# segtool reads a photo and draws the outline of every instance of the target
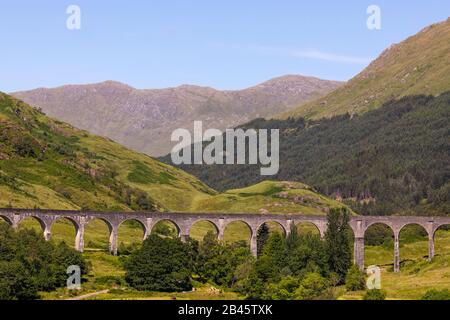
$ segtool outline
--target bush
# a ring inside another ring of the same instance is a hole
[[[22,230],[15,232],[8,226],[0,225],[0,300],[8,299],[17,300],[38,299],[38,291],[51,291],[55,289],[66,285],[67,275],[67,269],[69,266],[76,265],[80,267],[82,274],[86,274],[88,270],[88,265],[84,260],[80,253],[70,248],[64,243],[56,244],[52,242],[46,242],[42,236],[31,230]]]
[[[0,261],[0,300],[30,300],[39,298],[37,286],[32,277],[23,266],[20,262],[16,261],[9,262],[5,261]]]
[[[133,252],[124,264],[126,272],[125,279],[130,286],[138,290],[145,291],[177,292],[184,291],[192,290],[191,275],[193,271],[193,258],[194,254],[191,244],[182,243],[180,239],[162,238],[157,235],[150,235],[144,242],[142,248]]]
[[[253,261],[250,251],[245,242],[232,244],[223,244],[218,242],[215,234],[210,232],[205,236],[203,241],[199,247],[199,251],[196,263],[196,271],[201,281],[206,282],[210,281],[220,286],[232,286],[235,281],[240,279],[235,278],[235,272],[238,266],[242,265],[249,261]]]
[[[308,273],[305,277],[300,283],[299,288],[295,292],[295,299],[300,300],[310,300],[317,299],[326,292],[329,287],[329,281],[317,273]]]
[[[359,268],[355,265],[350,268],[350,269],[346,277],[345,283],[347,291],[353,291],[364,290],[365,288],[365,274],[359,270]]]
[[[442,290],[439,291],[439,290],[432,289],[432,290],[427,291],[421,300],[450,300],[450,292],[448,289]]]
[[[383,290],[375,289],[370,289],[372,290],[367,290],[363,298],[363,300],[385,300],[386,298],[386,294]]]

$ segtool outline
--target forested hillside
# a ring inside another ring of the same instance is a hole
[[[437,97],[427,96],[411,96],[386,103],[383,107],[359,116],[344,115],[316,121],[306,121],[302,118],[282,120],[256,120],[246,125],[247,128],[280,128],[280,171],[274,178],[282,180],[294,180],[303,181],[325,194],[348,203],[360,213],[373,214],[417,213],[433,215],[450,213],[450,91]],[[259,166],[198,165],[181,167],[185,170],[192,173],[211,186],[220,190],[239,187],[257,182],[267,178],[260,175]]]

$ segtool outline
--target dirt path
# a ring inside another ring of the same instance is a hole
[[[84,295],[68,299],[66,300],[82,300],[99,295],[108,293],[110,291],[108,290],[102,290],[104,291],[100,291]]]

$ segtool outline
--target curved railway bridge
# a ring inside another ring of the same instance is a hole
[[[100,219],[107,224],[109,231],[109,249],[112,254],[117,254],[118,229],[121,224],[129,220],[137,221],[142,225],[144,232],[144,239],[151,233],[152,229],[159,221],[170,221],[177,227],[179,237],[183,240],[189,237],[191,226],[200,221],[207,221],[214,225],[219,239],[223,239],[224,231],[227,225],[233,222],[238,221],[245,223],[251,231],[250,247],[252,254],[256,255],[257,249],[257,233],[262,224],[269,222],[275,222],[279,224],[287,235],[291,229],[291,224],[310,223],[316,226],[323,238],[327,228],[327,218],[323,216],[310,216],[290,214],[254,214],[180,213],[132,212],[131,213],[119,212],[108,213],[104,212],[62,211],[32,209],[0,209],[0,216],[16,229],[23,219],[32,217],[40,223],[45,239],[50,240],[53,223],[60,219],[66,219],[72,222],[76,230],[75,245],[76,250],[83,251],[84,247],[84,232],[86,224],[95,219]],[[364,235],[368,228],[375,224],[384,224],[392,229],[394,236],[394,272],[400,271],[400,243],[399,236],[402,229],[409,225],[418,225],[424,228],[428,234],[429,244],[429,252],[428,256],[430,260],[434,258],[434,237],[437,229],[444,225],[450,225],[450,217],[389,216],[353,216],[349,222],[354,234],[354,261],[360,268],[364,270]]]

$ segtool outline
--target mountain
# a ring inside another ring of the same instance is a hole
[[[304,181],[322,193],[351,205],[357,211],[364,214],[392,214],[397,213],[450,214],[450,20],[430,26],[409,39],[388,49],[364,71],[346,84],[324,97],[306,104],[273,120],[258,119],[241,126],[245,128],[280,128],[280,172],[272,179]],[[182,169],[193,174],[209,185],[220,190],[240,187],[263,180],[259,172],[259,166],[199,165],[191,166],[183,165]],[[170,155],[161,159],[170,164]]]
[[[72,85],[51,89],[43,89],[13,93],[14,96],[40,109],[50,116],[101,136],[108,137],[134,150],[154,156],[160,156],[168,153],[174,144],[169,140],[174,129],[183,128],[192,131],[194,121],[202,120],[205,128],[213,128],[221,130],[239,125],[260,117],[269,117],[305,102],[319,97],[330,92],[339,86],[339,82],[321,80],[316,78],[291,75],[274,79],[251,88],[239,91],[221,91],[210,88],[186,85],[175,88],[152,90],[138,90],[127,85],[111,81],[89,85]]]
[[[413,36],[398,44],[394,44],[383,52],[379,58],[374,61],[363,71],[344,85],[333,92],[317,100],[308,102],[281,114],[275,117],[283,119],[290,117],[304,117],[308,119],[318,119],[347,113],[352,114],[363,113],[380,107],[390,100],[398,99],[405,96],[423,94],[436,96],[450,89],[450,18],[446,21],[432,25]]]
[[[387,103],[381,108],[359,115],[345,115],[313,121],[307,121],[303,118],[284,120],[255,120],[242,127],[255,129],[266,128],[280,128],[280,169],[278,174],[270,179],[303,181],[323,194],[347,204],[359,213],[374,215],[383,215],[405,213],[432,215],[450,214],[450,91],[437,97],[429,96],[409,96]],[[209,185],[220,190],[242,187],[246,185],[257,183],[268,178],[260,175],[260,165],[181,165],[182,169],[193,174]],[[170,155],[162,160],[170,163]]]
[[[110,140],[77,129],[67,124],[49,118],[36,109],[19,100],[0,92],[0,207],[116,211],[134,211],[143,210],[209,212],[268,212],[272,213],[295,212],[303,214],[325,214],[330,208],[344,205],[319,194],[312,188],[300,183],[266,181],[258,185],[244,189],[218,193],[187,173],[156,160],[148,156],[134,152]]]

